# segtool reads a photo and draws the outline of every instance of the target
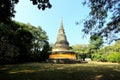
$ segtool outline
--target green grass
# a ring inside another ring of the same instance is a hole
[[[0,80],[120,80],[120,64],[102,63],[94,63],[78,64],[57,64],[41,63],[28,63],[26,64],[20,64],[10,65],[6,65],[0,66]]]

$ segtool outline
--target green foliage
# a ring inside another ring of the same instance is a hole
[[[120,53],[120,40],[116,41],[113,45],[109,46],[106,46],[104,49],[106,53],[117,52],[115,53]]]
[[[100,55],[99,54],[101,50],[99,49],[101,49],[103,44],[103,40],[99,35],[95,34],[90,37],[89,50],[89,54],[90,58],[92,58],[94,60],[98,61],[102,61],[102,56]],[[94,55],[94,57],[91,56]],[[102,52],[102,54],[103,54],[103,53]]]
[[[46,10],[44,9],[48,8],[51,8],[52,6],[49,1],[50,0],[29,0],[32,1],[33,5],[37,5],[38,9]]]
[[[15,10],[14,9],[15,4],[19,1],[17,0],[0,0],[0,22],[7,23],[10,21],[11,17],[14,17]]]
[[[50,47],[48,42],[46,41],[43,42],[46,44],[44,44],[41,55],[40,59],[42,59],[39,61],[44,61],[49,58],[49,52],[47,51],[50,51]]]
[[[112,47],[114,52],[119,52],[120,54],[120,40],[116,41],[114,45]]]
[[[44,31],[39,27],[37,28],[31,25],[21,23],[13,21],[11,21],[11,24],[8,24],[0,23],[0,64],[11,63],[27,62],[30,61],[42,61],[48,58],[48,54],[49,44],[47,40],[48,40],[48,38],[45,31]],[[32,57],[35,56],[34,58]]]
[[[76,52],[77,58],[77,59],[81,59],[82,57],[83,61],[86,57],[86,53],[87,55],[89,53],[89,49],[88,45],[82,44],[77,44],[72,46],[74,52]]]
[[[16,29],[10,25],[5,25],[7,24],[0,23],[0,64],[9,63],[11,63],[16,62],[16,58],[19,54],[19,48],[15,46],[17,45],[14,45],[15,41],[15,38],[17,26]]]
[[[91,51],[93,51],[93,52],[101,48],[103,44],[103,40],[102,37],[98,36],[100,35],[95,34],[91,36],[90,39],[90,45],[89,46]]]
[[[99,53],[91,55],[93,56],[93,60],[96,61],[100,61],[104,62],[107,61],[107,55],[103,54],[97,54]]]
[[[30,56],[32,47],[32,40],[33,36],[29,31],[22,29],[20,30],[18,30],[16,37],[16,41],[15,39],[16,43],[15,44],[18,48],[19,46],[19,53],[20,53],[18,57],[18,61],[21,62],[25,62],[26,60],[26,62],[30,60]]]
[[[120,58],[119,55],[120,57],[120,42],[119,44],[120,41],[119,40],[115,42],[116,43],[110,46],[107,46],[96,51],[94,55],[93,53],[93,60],[98,61],[104,61],[115,62],[119,62]]]
[[[106,42],[110,42],[114,40],[120,39],[120,36],[118,36],[120,32],[120,0],[85,0],[83,3],[83,4],[88,6],[90,8],[89,17],[89,18],[85,20],[84,24],[84,28],[83,31],[85,34],[89,34],[89,33],[93,35],[93,34],[97,34],[103,38],[109,40]],[[109,22],[108,20],[109,18]]]
[[[0,0],[0,22],[7,23],[7,24],[11,22],[11,18],[15,16],[15,12],[17,11],[14,10],[15,4],[16,4],[20,1],[18,0]],[[50,0],[29,0],[32,1],[33,6],[34,5],[37,5],[38,9],[46,10],[44,9],[48,8],[51,8],[52,6],[50,2],[48,1]]]
[[[110,53],[107,57],[108,61],[112,62],[116,62],[120,63],[120,53],[114,52],[115,53]]]
[[[24,29],[30,31],[31,32],[33,36],[32,41],[32,53],[31,57],[33,61],[43,61],[47,59],[48,59],[48,54],[49,56],[48,52],[49,48],[49,44],[47,40],[48,40],[48,35],[47,37],[45,30],[44,32],[40,26],[39,27],[35,27],[30,24],[27,24],[26,29],[24,26]],[[20,24],[23,25],[25,24]]]

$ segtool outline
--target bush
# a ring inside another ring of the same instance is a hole
[[[93,60],[96,61],[100,61],[104,62],[107,61],[107,58],[105,54],[94,54],[93,56]]]
[[[120,53],[114,52],[116,53],[111,53],[107,56],[107,60],[110,62],[116,62],[120,63]]]

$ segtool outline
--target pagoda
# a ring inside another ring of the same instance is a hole
[[[55,43],[53,47],[50,56],[49,54],[49,59],[52,60],[60,62],[61,60],[61,62],[65,62],[67,59],[67,61],[70,60],[75,60],[76,59],[76,55],[74,51],[73,53],[71,46],[70,48],[69,43],[67,40],[63,26],[63,23],[61,19],[60,27],[58,33],[57,41]]]

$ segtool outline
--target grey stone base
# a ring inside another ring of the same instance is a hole
[[[65,59],[51,59],[47,60],[48,63],[52,63],[61,64],[73,64],[78,63],[82,63],[82,61],[81,60],[77,60]]]

